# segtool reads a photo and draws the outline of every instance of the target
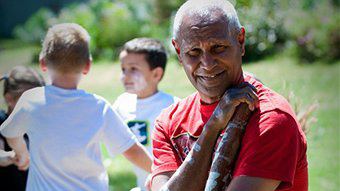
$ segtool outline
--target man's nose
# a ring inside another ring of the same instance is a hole
[[[213,55],[212,55],[209,53],[203,53],[202,57],[201,58],[201,68],[205,69],[206,70],[210,70],[214,68],[217,64],[216,60],[214,59]]]

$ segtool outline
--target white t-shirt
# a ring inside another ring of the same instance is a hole
[[[122,118],[128,125],[132,132],[136,135],[139,142],[143,144],[147,149],[152,156],[151,135],[153,131],[154,127],[154,122],[157,117],[161,112],[161,111],[180,99],[160,91],[155,94],[147,98],[141,99],[137,99],[137,96],[135,94],[125,93],[121,94],[117,99],[113,105],[113,107]],[[147,177],[148,173],[141,169],[135,166],[134,170],[137,177],[137,185],[145,191],[144,183]]]
[[[82,90],[69,90],[63,89],[53,86],[46,86],[33,89],[26,92],[22,95],[13,112],[0,128],[3,135],[7,137],[15,137],[23,135],[27,132],[30,140],[30,163],[27,187],[27,191],[48,190],[70,190],[75,191],[79,190],[100,191],[108,191],[108,176],[102,162],[100,146],[100,142],[104,143],[111,156],[122,153],[136,143],[137,139],[131,132],[126,125],[112,108],[109,103],[99,96],[87,93]]]

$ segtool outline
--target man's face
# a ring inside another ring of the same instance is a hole
[[[157,81],[154,77],[153,70],[151,70],[148,63],[145,58],[145,54],[137,53],[129,53],[125,51],[124,51],[120,53],[121,71],[121,80],[124,86],[126,92],[130,93],[137,94],[138,96],[143,94],[146,91],[151,91],[152,88],[157,85]]]
[[[209,103],[217,102],[227,89],[234,85],[237,85],[242,77],[242,68],[241,70],[242,56],[244,53],[244,28],[242,31],[243,36],[237,35],[235,31],[229,34],[228,23],[223,17],[218,17],[218,14],[209,19],[203,19],[198,16],[185,17],[179,33],[178,39],[173,42],[175,47],[178,51],[179,59],[189,79],[200,94],[203,101]]]

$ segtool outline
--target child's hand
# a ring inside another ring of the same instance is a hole
[[[28,152],[25,152],[21,153],[16,153],[14,160],[14,164],[18,167],[19,170],[23,170],[24,171],[28,169],[30,160],[29,154]]]
[[[8,165],[14,164],[14,159],[15,153],[12,151],[7,151],[9,152],[2,150],[0,150],[0,166],[3,167],[10,166]]]

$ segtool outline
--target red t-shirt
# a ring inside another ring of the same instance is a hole
[[[235,165],[233,175],[234,177],[243,175],[257,177],[280,180],[281,182],[277,190],[282,190],[303,191],[308,190],[308,173],[306,153],[306,139],[288,102],[281,96],[250,76],[246,75],[245,80],[256,87],[260,105],[258,109],[254,111],[248,123],[245,134],[243,138],[239,155]],[[205,124],[213,112],[218,103],[206,105],[201,102],[198,92],[173,105],[162,112],[155,123],[155,129],[152,137],[153,141],[153,148],[154,162],[152,168],[152,173],[153,177],[159,173],[171,171],[176,171],[182,163],[201,133]]]

